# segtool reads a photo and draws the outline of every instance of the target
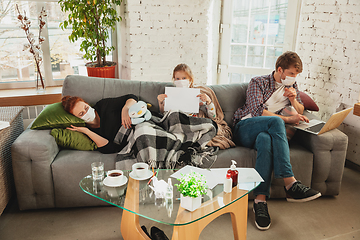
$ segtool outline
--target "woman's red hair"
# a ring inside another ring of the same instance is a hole
[[[64,108],[64,110],[72,114],[72,112],[76,103],[81,102],[79,101],[85,102],[82,98],[74,96],[65,96],[61,99],[62,103],[62,104]]]

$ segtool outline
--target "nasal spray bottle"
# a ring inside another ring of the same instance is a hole
[[[232,187],[233,187],[237,186],[238,180],[238,170],[237,172],[235,164],[237,164],[236,161],[232,160],[231,159],[232,165],[231,164],[230,169],[226,172],[229,173],[230,173],[232,180]]]

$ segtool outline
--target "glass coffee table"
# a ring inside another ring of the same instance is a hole
[[[139,223],[139,216],[149,219],[153,221],[173,226],[173,240],[194,239],[198,239],[202,230],[213,220],[219,216],[226,213],[230,213],[231,217],[234,235],[234,239],[246,239],[248,202],[248,194],[260,184],[260,182],[246,183],[245,190],[234,187],[230,193],[224,193],[222,184],[217,185],[202,198],[202,206],[191,213],[180,206],[180,194],[174,184],[178,183],[177,179],[172,178],[174,190],[174,195],[172,200],[160,199],[155,198],[154,194],[148,185],[149,179],[141,181],[129,177],[130,171],[125,170],[124,174],[128,179],[127,183],[120,187],[107,187],[100,181],[93,181],[92,176],[89,175],[82,179],[79,184],[81,189],[88,194],[99,199],[124,210],[122,214],[121,227],[121,231],[122,235],[125,240],[150,239],[142,230]],[[176,170],[159,169],[158,178],[166,181]]]

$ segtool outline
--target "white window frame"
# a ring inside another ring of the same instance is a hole
[[[59,86],[63,86],[63,79],[58,79],[54,80],[52,71],[51,62],[50,46],[48,34],[48,24],[46,24],[42,31],[42,36],[44,36],[45,40],[41,46],[43,54],[43,63],[44,71],[43,76],[45,80],[46,87]],[[115,45],[115,49],[112,53],[113,57],[112,56],[112,61],[120,62],[121,58],[119,55],[120,43],[117,36],[120,36],[120,23],[117,23],[115,32],[112,32],[112,44]],[[22,81],[24,82],[18,81],[20,82],[8,82],[4,83],[0,82],[0,90],[6,89],[29,88],[35,88],[35,84],[32,80],[31,82],[27,81]],[[16,0],[19,1],[38,2],[37,11],[40,12],[44,2],[53,2],[57,3],[59,0]],[[120,14],[120,8],[123,4],[121,6],[117,6],[116,10]],[[120,64],[116,64],[118,65],[118,72],[120,73]],[[121,74],[117,74],[118,77]]]
[[[240,66],[230,65],[231,36],[233,8],[233,0],[222,0],[222,9],[220,27],[220,43],[219,60],[218,67],[217,84],[225,84],[229,83],[229,74],[234,73],[244,74],[261,75],[269,74],[273,69],[268,68],[252,67],[244,67]],[[298,25],[300,16],[301,4],[301,0],[288,0],[288,7],[286,21],[283,49],[284,52],[289,50],[293,51],[295,50],[296,40],[298,29]]]

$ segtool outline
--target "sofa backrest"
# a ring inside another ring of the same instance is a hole
[[[246,92],[248,84],[249,83],[243,83],[239,84],[229,84],[213,85],[209,86],[215,93],[224,113],[224,119],[228,124],[231,127],[233,127],[233,117],[234,113],[237,109],[245,104],[246,96]]]
[[[90,104],[94,104],[98,101],[104,98],[116,97],[131,93],[137,96],[142,100],[153,105],[152,110],[159,111],[157,96],[165,92],[165,87],[170,87],[175,85],[171,82],[162,82],[144,81],[126,80],[107,78],[99,78],[75,75],[70,75],[65,78],[63,85],[62,93],[63,97],[67,95],[80,97]],[[245,103],[247,84],[224,84],[220,85],[211,85],[210,87],[215,93],[221,106],[225,116],[225,120],[232,128],[232,118],[235,111]]]
[[[168,82],[158,82],[127,80],[116,79],[110,78],[99,78],[75,75],[68,75],[65,79],[62,90],[62,95],[65,96],[67,95],[80,97],[90,104],[94,104],[98,101],[104,98],[108,98],[121,96],[127,94],[133,94],[139,97],[142,101],[153,104],[153,111],[159,111],[157,96],[165,92],[165,87],[168,86],[172,87],[174,83]]]

